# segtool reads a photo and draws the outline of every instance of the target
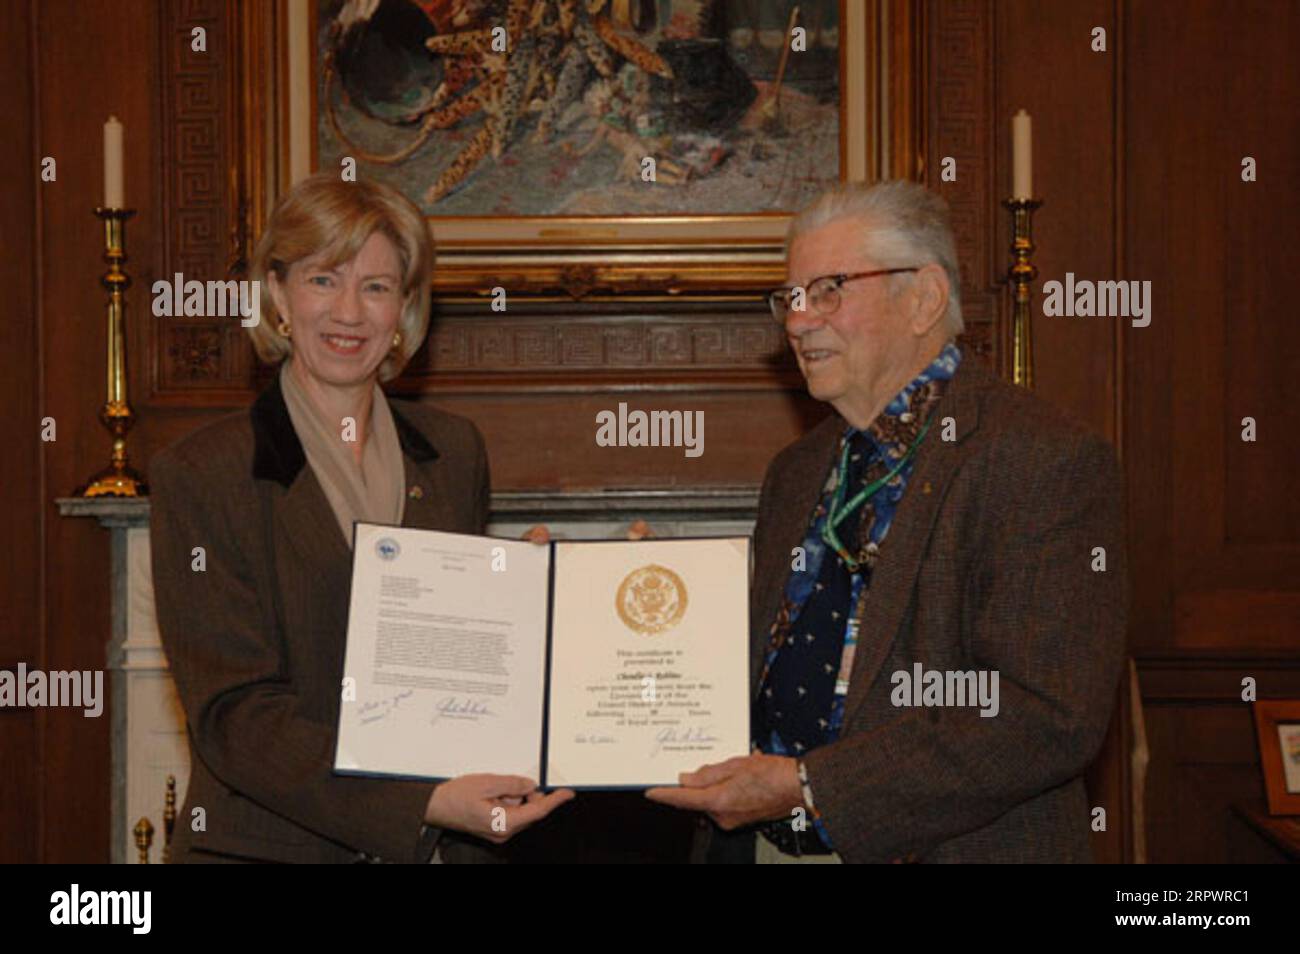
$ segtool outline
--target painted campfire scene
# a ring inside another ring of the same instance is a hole
[[[840,178],[840,8],[835,0],[459,0],[321,0],[317,20],[317,151],[319,168],[338,168],[342,156],[354,157],[360,174],[393,184],[435,216],[683,215],[748,214],[796,209]]]

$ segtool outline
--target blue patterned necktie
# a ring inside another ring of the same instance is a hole
[[[774,729],[790,753],[796,756],[828,742],[829,722],[851,600],[852,576],[839,556],[828,547],[822,559],[816,584],[798,616],[790,625],[788,636],[773,660],[766,683],[760,689],[754,711],[754,738],[766,741]],[[863,487],[867,470],[875,447],[863,432],[855,431],[850,440],[846,499]],[[838,526],[838,534],[851,554],[859,550],[862,516],[872,504],[867,500]],[[864,562],[859,571],[869,579],[870,571]]]

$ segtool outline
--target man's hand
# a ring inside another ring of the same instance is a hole
[[[723,762],[704,766],[692,773],[684,773],[679,776],[680,788],[663,787],[651,788],[644,794],[652,800],[680,808],[705,812],[725,831],[760,821],[791,818],[793,809],[803,806],[802,788],[798,777],[796,760],[790,757],[769,755],[756,752],[744,757],[736,757]]]
[[[524,777],[487,774],[468,774],[440,783],[434,790],[426,807],[425,822],[432,826],[457,830],[479,837],[496,844],[503,844],[514,835],[545,817],[553,810],[574,797],[574,791],[562,788],[543,795],[534,781]]]

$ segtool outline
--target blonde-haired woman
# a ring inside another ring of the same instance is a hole
[[[387,186],[320,175],[300,182],[278,203],[254,256],[252,277],[262,283],[261,322],[249,330],[261,359],[282,364],[273,382],[248,410],[204,427],[153,458],[151,544],[159,631],[189,724],[192,772],[172,854],[177,861],[383,861],[478,860],[573,796],[568,790],[542,795],[531,779],[473,774],[437,784],[335,776],[332,771],[340,699],[354,519],[478,534],[485,528],[490,487],[483,440],[471,422],[425,405],[387,400],[378,383],[395,377],[420,345],[427,329],[433,248],[418,208]],[[505,832],[493,831],[493,808],[505,808]]]

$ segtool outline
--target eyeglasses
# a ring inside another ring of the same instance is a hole
[[[900,273],[919,271],[920,266],[882,269],[849,274],[839,274],[819,277],[810,282],[806,288],[799,286],[775,289],[767,296],[773,318],[781,324],[785,323],[791,311],[801,311],[811,310],[815,315],[823,316],[832,314],[839,308],[841,301],[841,286],[850,281]],[[803,302],[797,301],[802,290]]]

